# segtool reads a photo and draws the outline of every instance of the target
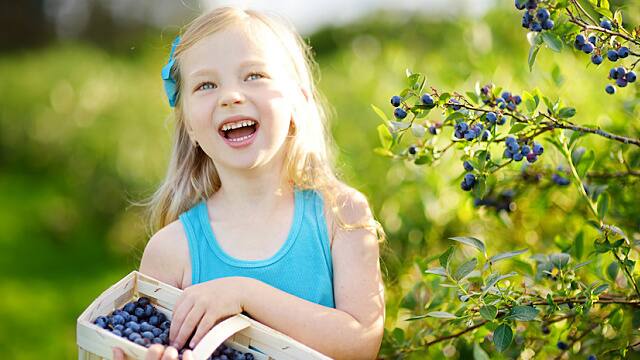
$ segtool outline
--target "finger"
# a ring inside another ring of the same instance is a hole
[[[198,325],[198,324],[205,314],[204,309],[197,307],[193,307],[191,311],[183,323],[176,337],[173,341],[172,345],[178,348],[182,348],[185,342],[187,341]]]
[[[216,322],[214,317],[210,315],[212,313],[208,313],[203,316],[198,325],[196,332],[191,341],[189,346],[192,350],[208,332],[209,332]]]
[[[145,360],[156,360],[160,359],[162,355],[165,347],[159,344],[155,344],[151,346],[150,346],[145,357]]]
[[[113,360],[125,360],[125,356],[123,351],[119,348],[116,347],[112,348],[113,358]]]
[[[182,324],[185,319],[190,312],[194,305],[194,300],[189,299],[182,302],[179,307],[175,307],[175,309],[171,320],[171,324],[170,328],[169,337],[170,342],[173,342],[177,336],[182,326]]]
[[[178,359],[178,353],[177,349],[171,346],[170,346],[165,349],[162,357],[161,360],[174,360]]]
[[[193,360],[193,354],[191,350],[187,350],[181,355],[183,355],[182,360]]]

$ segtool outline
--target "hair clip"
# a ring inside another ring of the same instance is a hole
[[[177,95],[177,86],[176,81],[172,75],[172,68],[175,62],[174,53],[175,49],[179,43],[180,39],[180,36],[178,36],[174,39],[171,50],[167,64],[163,67],[161,73],[164,84],[164,89],[169,101],[170,106],[173,107],[175,106]]]

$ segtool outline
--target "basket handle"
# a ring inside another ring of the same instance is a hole
[[[228,338],[240,331],[251,326],[251,323],[240,315],[235,315],[223,321],[216,325],[207,333],[193,350],[193,359],[200,360],[208,359],[215,349]]]

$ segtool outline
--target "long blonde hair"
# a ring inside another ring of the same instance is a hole
[[[317,64],[313,59],[312,51],[288,20],[275,14],[268,15],[254,10],[246,10],[233,7],[219,7],[198,17],[187,26],[175,51],[174,75],[176,79],[178,96],[175,107],[175,132],[172,152],[165,179],[155,193],[146,201],[137,204],[147,207],[148,229],[152,234],[177,219],[180,214],[194,206],[198,201],[210,196],[220,188],[221,182],[213,161],[199,146],[193,146],[188,133],[180,93],[180,59],[183,52],[200,40],[233,24],[262,26],[272,32],[280,42],[291,60],[295,82],[310,95],[307,104],[300,107],[300,116],[305,117],[305,121],[296,121],[293,135],[286,141],[284,170],[290,182],[301,189],[315,189],[321,193],[326,205],[330,206],[338,225],[345,229],[366,228],[374,230],[379,240],[383,241],[385,234],[380,224],[371,217],[365,223],[349,224],[342,220],[339,211],[341,205],[337,199],[349,189],[336,175],[335,167],[334,146],[329,127],[329,107],[327,101],[316,89],[314,75],[320,76]]]

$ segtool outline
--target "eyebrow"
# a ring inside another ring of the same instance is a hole
[[[203,68],[194,71],[189,75],[192,77],[213,73],[211,74],[217,74],[216,70],[209,68]],[[247,67],[253,65],[266,65],[263,61],[257,60],[247,60],[240,63],[239,68],[242,68]]]

